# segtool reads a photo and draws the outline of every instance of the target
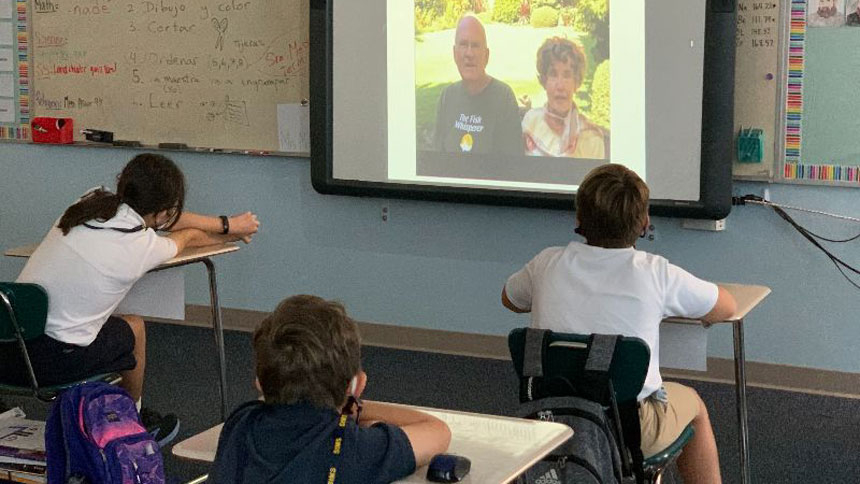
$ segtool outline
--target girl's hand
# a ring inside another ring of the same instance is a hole
[[[256,215],[250,212],[244,212],[246,213],[234,215],[229,218],[229,234],[238,236],[244,240],[245,238],[257,233],[260,224]],[[251,241],[249,237],[246,241],[247,242]]]

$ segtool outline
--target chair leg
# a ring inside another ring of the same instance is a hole
[[[644,480],[645,484],[662,484],[664,477],[666,477],[668,482],[673,484],[677,482],[677,474],[669,471],[669,470],[677,460],[677,455],[675,457],[666,462],[661,466],[646,466],[644,472]]]
[[[644,484],[661,484],[664,472],[666,468],[656,468],[658,469],[653,468],[646,469],[644,479]]]

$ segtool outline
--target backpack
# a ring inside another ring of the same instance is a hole
[[[551,397],[521,404],[520,417],[562,423],[574,429],[574,436],[525,472],[518,480],[517,484],[601,484],[622,482],[621,459],[611,425],[602,406],[594,402],[578,397]]]
[[[142,424],[133,399],[121,388],[101,382],[90,382],[73,387],[61,394],[52,407],[46,426],[47,484],[165,484],[162,456],[156,442]]]
[[[617,341],[617,336],[593,335],[589,344],[588,364],[583,378],[587,380],[586,385],[575,385],[566,378],[558,376],[546,378],[543,371],[543,351],[547,344],[550,331],[528,329],[526,338],[520,396],[521,403],[519,417],[561,423],[574,429],[574,436],[518,477],[517,484],[615,484],[643,481],[641,450],[637,452],[640,439],[636,405],[617,405],[608,372]]]

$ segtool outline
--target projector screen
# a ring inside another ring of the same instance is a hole
[[[651,186],[652,214],[722,219],[730,210],[735,15],[733,1],[677,0],[591,1],[592,11],[575,8],[571,1],[518,3],[513,10],[505,0],[331,0],[311,2],[312,176],[315,188],[323,193],[400,197],[565,208],[571,207],[578,185],[591,169],[605,163],[620,163],[637,172]],[[475,11],[457,11],[467,4]]]

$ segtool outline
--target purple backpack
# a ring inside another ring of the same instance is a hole
[[[128,394],[119,387],[99,382],[90,382],[73,387],[63,393],[52,408],[46,427],[47,484],[161,484],[165,483],[162,458],[158,445],[142,425],[134,402]]]

